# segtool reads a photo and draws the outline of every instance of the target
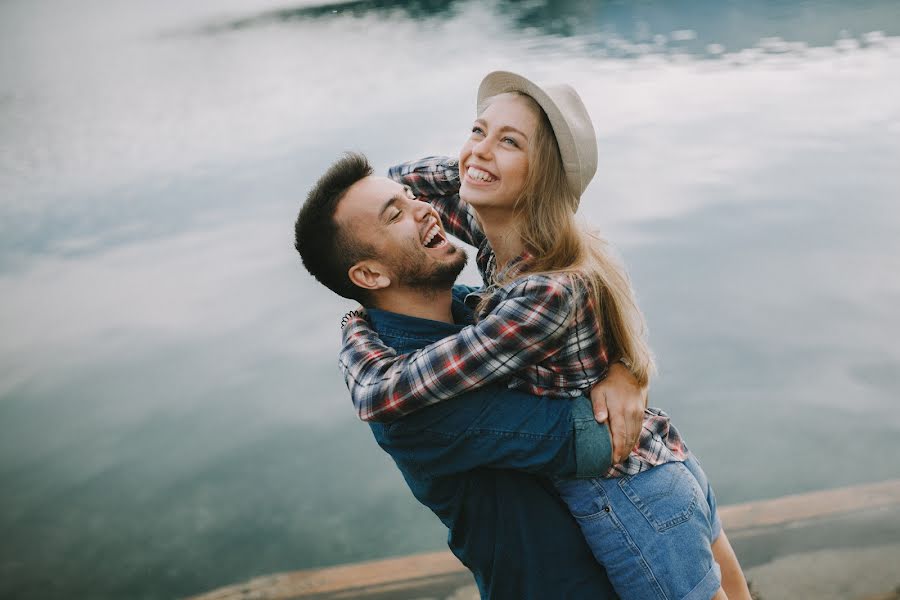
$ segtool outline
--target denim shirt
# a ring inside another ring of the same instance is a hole
[[[596,562],[575,522],[546,477],[599,476],[609,467],[611,452],[608,429],[594,421],[589,400],[582,398],[574,400],[533,396],[498,385],[487,386],[421,410],[389,424],[369,423],[377,442],[393,458],[415,497],[438,516],[448,529],[448,544],[452,552],[472,571],[483,599],[616,599],[602,566]],[[455,325],[370,309],[369,319],[385,344],[404,354],[457,332],[472,316],[461,300],[472,288],[455,286],[453,308]]]

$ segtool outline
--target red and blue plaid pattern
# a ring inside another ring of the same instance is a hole
[[[606,376],[610,364],[594,305],[584,285],[575,277],[564,274],[525,274],[504,285],[495,285],[495,258],[471,208],[458,197],[459,179],[457,161],[437,157],[391,168],[390,177],[411,187],[416,196],[429,201],[441,215],[446,231],[464,241],[479,247],[477,264],[487,286],[476,300],[483,301],[476,324],[411,354],[399,356],[383,343],[364,318],[352,317],[344,329],[340,366],[361,420],[388,423],[406,414],[497,380],[509,379],[508,386],[542,396],[577,397]],[[658,464],[686,458],[686,448],[668,416],[658,409],[647,408],[639,441],[628,459],[610,470],[608,476],[635,474]],[[529,256],[525,255],[506,265],[501,279],[527,271]]]
[[[417,197],[430,203],[440,215],[445,231],[477,249],[476,264],[486,286],[495,281],[495,256],[473,209],[459,198],[460,179],[457,159],[437,156],[402,164],[389,168],[388,177],[411,188]]]

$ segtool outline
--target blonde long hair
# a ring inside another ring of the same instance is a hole
[[[577,223],[575,216],[579,199],[569,188],[557,142],[547,115],[535,100],[526,94],[512,92],[524,99],[538,116],[536,130],[529,142],[529,164],[524,188],[513,209],[516,231],[533,258],[524,272],[512,277],[541,273],[565,273],[584,284],[601,328],[601,334],[611,361],[621,359],[640,383],[645,386],[655,371],[654,359],[646,338],[646,325],[625,269],[602,237]]]

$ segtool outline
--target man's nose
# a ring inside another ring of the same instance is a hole
[[[432,209],[430,204],[424,201],[416,200],[413,210],[417,221],[421,221],[425,220],[432,212]]]

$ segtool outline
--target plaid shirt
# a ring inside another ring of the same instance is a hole
[[[340,365],[360,418],[365,421],[390,422],[411,412],[497,380],[508,379],[508,386],[538,395],[571,398],[587,393],[590,387],[608,374],[609,360],[592,298],[578,279],[566,274],[525,274],[530,257],[527,253],[510,262],[498,274],[494,254],[471,208],[459,198],[458,161],[437,157],[393,167],[388,176],[411,187],[416,196],[430,202],[441,216],[446,231],[479,249],[476,262],[487,287],[466,299],[479,305],[478,323],[413,353],[401,356],[383,343],[364,318],[351,318],[344,329]],[[647,408],[639,441],[627,460],[611,469],[607,476],[635,474],[660,463],[685,459],[687,450],[668,416],[659,409]]]

